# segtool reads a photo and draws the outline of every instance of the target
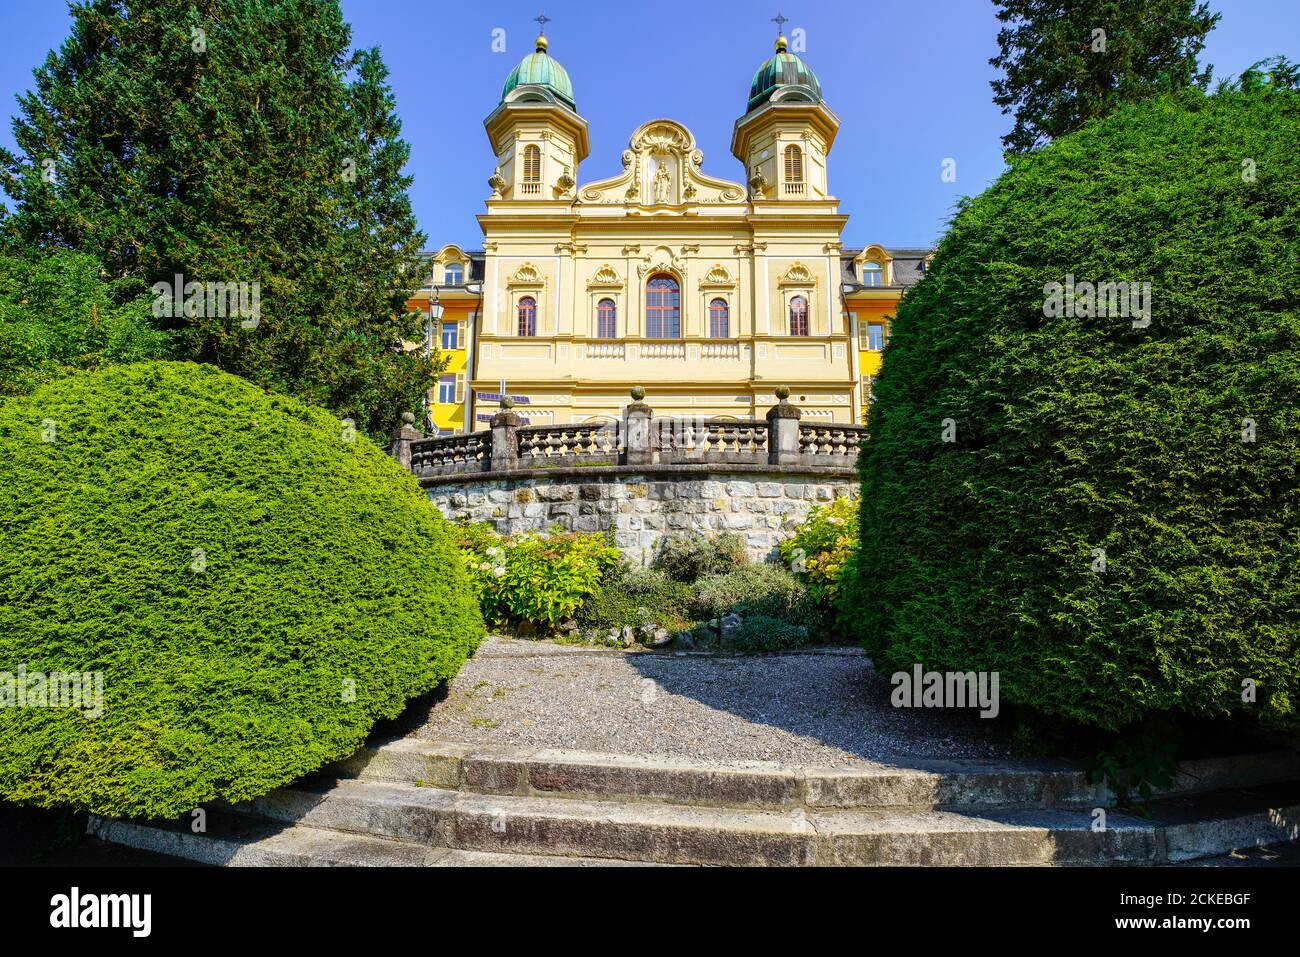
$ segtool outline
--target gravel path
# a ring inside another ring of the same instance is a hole
[[[887,679],[876,676],[869,660],[853,649],[759,657],[721,657],[624,652],[514,639],[489,638],[456,678],[445,699],[432,706],[416,736],[454,741],[686,757],[720,763],[759,760],[823,766],[869,761],[897,764],[920,758],[1007,758],[1004,729],[974,715],[891,707]]]

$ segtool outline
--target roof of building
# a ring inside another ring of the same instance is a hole
[[[908,287],[915,285],[924,276],[926,260],[934,250],[921,247],[884,248],[892,263],[892,281],[889,288]],[[862,285],[855,263],[863,248],[846,249],[841,251],[841,282],[847,284]]]
[[[576,105],[572,83],[565,69],[547,53],[548,44],[544,36],[538,36],[535,51],[528,55],[511,71],[506,80],[502,91],[501,102],[505,102],[507,97],[519,87],[542,87],[576,111]]]
[[[788,52],[786,38],[780,35],[776,42],[776,53],[759,67],[752,80],[747,111],[773,99],[812,102],[819,102],[823,99],[820,83],[811,68],[795,54]]]
[[[883,247],[890,258],[892,266],[892,281],[890,288],[914,286],[924,276],[926,259],[932,254],[933,250],[925,247]],[[862,285],[855,263],[865,247],[855,248],[846,248],[841,251],[841,282],[856,285]],[[483,250],[466,250],[461,250],[469,264],[468,274],[464,277],[466,282],[485,280],[485,254]],[[421,253],[422,258],[431,259],[438,254],[438,250],[426,250]]]

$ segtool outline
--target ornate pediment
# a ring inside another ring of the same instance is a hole
[[[779,284],[785,286],[792,285],[805,286],[814,285],[814,280],[812,274],[806,266],[800,262],[794,262],[780,278]]]
[[[672,209],[704,204],[739,203],[745,201],[745,188],[739,184],[705,175],[701,169],[703,156],[689,130],[674,121],[661,119],[644,124],[636,130],[622,156],[623,171],[617,176],[590,184],[580,189],[578,202],[585,204],[610,204]]]
[[[543,276],[536,266],[529,262],[524,262],[510,278],[509,284],[513,286],[539,286],[543,284]]]
[[[621,287],[623,283],[617,272],[606,262],[599,268],[591,278],[588,283],[588,288],[599,287]]]
[[[704,277],[701,285],[711,287],[731,287],[735,286],[735,280],[724,266],[720,264],[715,264]]]

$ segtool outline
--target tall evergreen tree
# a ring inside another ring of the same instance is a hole
[[[1200,70],[1197,59],[1207,35],[1219,19],[1203,0],[992,0],[1003,25],[998,34],[1000,53],[989,62],[1004,72],[1002,77],[991,82],[995,102],[1005,114],[1015,114],[1015,126],[1001,141],[1010,152],[1023,153],[1079,128],[1089,121],[1109,114],[1120,104],[1191,86],[1204,89],[1210,81],[1210,69]]]
[[[5,222],[12,236],[37,249],[72,247],[97,256],[110,276],[169,282],[177,275],[198,283],[259,283],[259,315],[222,316],[210,307],[160,320],[177,331],[182,357],[207,362],[353,418],[364,430],[382,434],[405,410],[416,411],[433,370],[419,351],[400,353],[396,342],[421,338],[419,317],[404,310],[422,238],[410,213],[401,167],[408,155],[378,52],[349,56],[350,32],[336,0],[80,0],[70,4],[73,24],[70,38],[35,71],[35,88],[21,97],[13,128],[21,155],[0,151],[15,211]]]

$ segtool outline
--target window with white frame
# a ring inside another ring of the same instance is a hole
[[[456,386],[456,374],[440,375],[438,386],[437,401],[440,404],[454,404],[455,400]]]

